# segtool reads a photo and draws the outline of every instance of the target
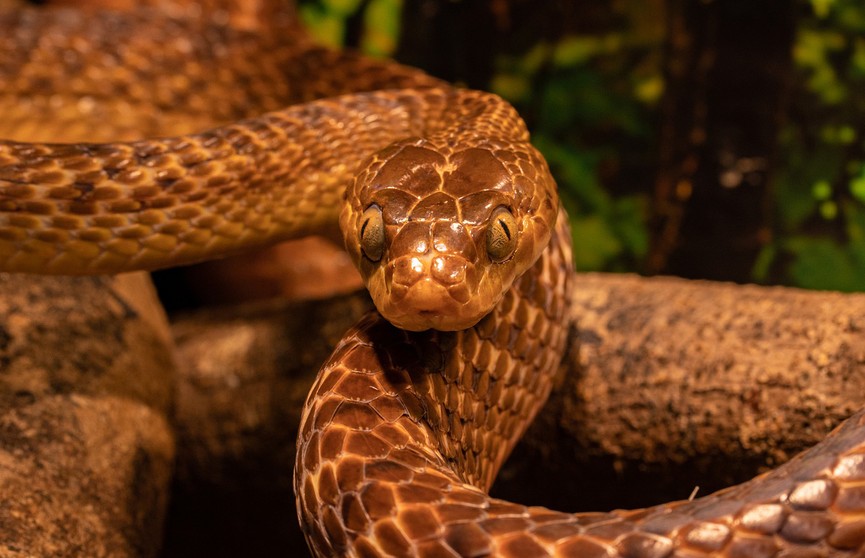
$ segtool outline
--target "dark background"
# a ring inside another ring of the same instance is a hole
[[[515,0],[440,1],[436,0],[302,0],[302,19],[322,41],[397,59],[464,86],[497,92],[516,105],[533,130],[533,140],[550,162],[572,216],[579,270],[623,271],[849,291],[865,289],[865,145],[861,136],[865,114],[865,5],[853,0],[666,0],[621,0],[603,3]]]

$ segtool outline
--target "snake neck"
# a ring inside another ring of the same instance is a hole
[[[565,348],[570,322],[569,288],[573,276],[567,218],[561,214],[555,237],[538,262],[507,292],[502,303],[472,329],[456,332],[405,332],[394,328],[375,313],[365,318],[341,343],[311,390],[301,423],[296,471],[296,487],[302,524],[313,527],[307,534],[312,547],[319,556],[337,555],[375,530],[391,524],[398,502],[421,501],[444,506],[469,501],[487,502],[484,494],[515,444],[549,394]]]

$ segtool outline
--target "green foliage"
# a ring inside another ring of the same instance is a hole
[[[362,40],[359,46],[362,51],[371,56],[386,57],[391,55],[396,47],[398,37],[402,0],[371,0],[365,4],[360,0],[300,0],[299,5],[301,20],[314,38],[324,45],[336,48],[344,46],[348,19],[357,15],[360,9],[365,8],[362,15],[363,21]]]
[[[761,254],[753,273],[757,280],[788,283],[802,287],[848,291],[865,289],[865,167],[865,143],[861,134],[865,127],[865,40],[861,36],[865,28],[865,5],[856,0],[810,0],[814,16],[800,19],[793,52],[793,59],[797,70],[792,95],[792,110],[779,140],[780,159],[776,175],[776,238]]]
[[[533,137],[533,143],[544,153],[560,185],[562,200],[570,215],[575,257],[581,270],[615,269],[619,270],[634,269],[633,260],[645,254],[648,248],[648,235],[645,227],[647,204],[643,196],[635,195],[612,197],[598,179],[598,168],[601,158],[600,150],[574,150],[539,133]]]
[[[333,47],[342,46],[345,32],[345,15],[340,15],[339,11],[333,9],[329,2],[322,0],[318,2],[302,2],[299,7],[300,17],[309,32],[316,40],[325,45]]]
[[[634,270],[648,250],[647,214],[651,175],[643,171],[655,152],[653,123],[655,107],[663,92],[660,59],[664,23],[660,0],[618,0],[611,9],[620,25],[599,33],[567,36],[556,42],[540,40],[522,54],[501,58],[489,88],[510,101],[526,116],[533,131],[533,141],[548,159],[572,219],[578,267],[587,270]],[[304,23],[321,42],[332,46],[343,45],[347,23],[364,4],[358,0],[301,0],[301,12]],[[402,0],[373,0],[367,4],[360,48],[370,54],[386,56],[395,51]]]
[[[402,0],[372,0],[366,10],[364,19],[365,25],[365,31],[360,49],[370,55],[382,57],[390,56],[396,49],[400,25],[400,16],[402,5]]]
[[[850,193],[855,199],[861,202],[865,202],[865,166],[859,164],[861,170],[851,178],[850,185]]]
[[[827,16],[832,6],[836,3],[835,0],[811,0],[811,4],[814,12],[817,17],[823,18]]]
[[[662,72],[665,19],[662,0],[616,0],[605,7],[611,16],[601,27],[554,41],[541,38],[524,52],[500,57],[489,88],[512,102],[529,122],[535,145],[544,153],[560,186],[563,200],[571,216],[578,267],[585,270],[637,270],[649,246],[647,220],[657,161],[657,106],[665,89]],[[859,0],[801,0],[802,11],[792,51],[795,72],[789,97],[791,106],[780,135],[772,172],[775,200],[774,237],[758,257],[752,273],[755,280],[826,289],[865,290],[865,4]],[[402,0],[300,0],[303,20],[321,42],[335,46],[344,44],[349,23],[362,25],[360,46],[365,52],[384,57],[393,54],[399,34]]]
[[[635,270],[647,252],[649,243],[647,224],[649,203],[646,192],[651,192],[653,175],[644,171],[656,152],[654,131],[655,109],[663,91],[660,56],[663,33],[663,10],[644,9],[649,2],[616,2],[613,10],[621,23],[617,28],[593,34],[569,35],[554,43],[542,40],[522,55],[501,58],[490,88],[513,103],[527,119],[533,132],[533,142],[545,156],[558,183],[563,201],[570,214],[577,265],[582,270]]]
[[[848,292],[865,290],[865,242],[857,241],[842,245],[828,238],[823,237],[793,236],[784,240],[783,249],[797,256],[789,268],[790,277],[797,286],[814,289],[828,289]]]

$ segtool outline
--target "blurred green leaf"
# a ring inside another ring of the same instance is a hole
[[[838,206],[834,201],[828,200],[821,203],[819,207],[819,210],[822,217],[827,220],[832,220],[837,216],[838,212]]]
[[[835,3],[835,0],[811,0],[811,4],[815,14],[816,15],[821,18],[825,18]]]
[[[762,283],[766,282],[769,277],[770,269],[778,254],[777,246],[770,244],[761,249],[756,259],[751,273],[756,282]]]
[[[361,0],[321,0],[326,10],[338,16],[346,17],[351,15],[356,12],[360,4]]]
[[[861,78],[865,77],[865,41],[861,38],[857,38],[854,43],[854,52],[851,61],[851,77],[856,78]]]
[[[844,214],[847,225],[847,232],[852,244],[857,244],[865,246],[865,207],[859,204],[850,203],[843,206]]]
[[[649,234],[646,224],[648,217],[648,200],[643,196],[627,196],[615,200],[613,208],[613,219],[612,224],[616,237],[622,241],[626,250],[638,258],[642,258],[647,254],[649,245]]]
[[[822,127],[820,131],[821,138],[824,142],[843,145],[848,145],[856,140],[856,131],[851,125],[833,125],[829,124]]]
[[[597,168],[598,156],[590,152],[582,152],[568,147],[554,141],[544,135],[536,135],[533,139],[533,143],[544,155],[550,165],[554,175],[560,182],[560,189],[563,195],[570,197],[582,213],[608,213],[610,205],[609,197],[597,180]]]
[[[605,221],[598,216],[577,216],[571,218],[571,226],[574,245],[574,255],[578,269],[589,271],[602,269],[605,263],[619,254],[622,250],[622,245],[610,229]]]
[[[555,46],[553,54],[553,61],[556,66],[563,67],[573,66],[584,63],[591,58],[600,54],[609,53],[622,47],[622,38],[618,33],[598,36],[592,35],[570,36],[563,39]]]
[[[532,90],[532,83],[528,77],[521,75],[502,73],[500,72],[492,78],[491,85],[491,91],[507,99],[513,103],[518,103],[527,101],[531,98]]]
[[[782,162],[776,172],[776,207],[778,225],[782,236],[795,230],[802,226],[806,219],[819,210],[816,200],[826,199],[831,196],[832,189],[831,185],[839,179],[839,167],[843,166],[845,152],[843,147],[836,144],[816,143],[807,137],[807,130],[798,129],[789,124],[781,134],[780,141]]]
[[[820,180],[813,184],[812,191],[813,197],[818,200],[825,200],[831,197],[832,191],[831,185],[828,181],[824,180]]]
[[[304,4],[299,7],[300,17],[311,36],[319,43],[336,49],[342,45],[345,29],[344,20],[326,11],[319,6],[314,4]]]
[[[793,48],[794,60],[800,67],[807,69],[810,73],[807,83],[810,90],[818,95],[825,104],[839,104],[847,98],[848,90],[844,83],[839,80],[837,74],[830,61],[829,57],[830,53],[843,49],[847,44],[847,40],[843,33],[836,31],[817,30],[805,28],[800,28]]]
[[[865,32],[865,11],[861,2],[857,0],[833,0],[835,5],[832,14],[834,21],[840,29],[855,34],[860,34]]]
[[[550,58],[552,48],[546,40],[541,40],[516,61],[516,66],[521,73],[527,76],[532,76],[536,74]]]
[[[865,202],[865,175],[859,174],[850,181],[850,191],[853,196],[860,201]]]
[[[402,6],[402,0],[371,0],[364,15],[365,29],[361,44],[361,48],[364,52],[373,56],[384,57],[392,55],[396,48],[399,35]]]
[[[651,75],[637,82],[634,88],[634,94],[636,98],[645,103],[650,104],[658,103],[664,91],[664,81],[661,75]]]
[[[846,291],[846,292],[865,289],[865,275],[861,274],[848,253],[829,239],[821,238],[793,237],[786,241],[785,248],[797,256],[790,268],[791,277],[797,285],[805,288]]]

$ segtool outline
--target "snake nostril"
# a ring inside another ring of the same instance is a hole
[[[394,263],[392,282],[408,286],[413,284],[426,275],[424,262],[420,258],[413,256],[405,256],[397,259]]]
[[[454,285],[463,282],[466,277],[466,263],[460,259],[456,258],[439,256],[432,260],[431,271],[433,278],[440,283],[447,286]]]

